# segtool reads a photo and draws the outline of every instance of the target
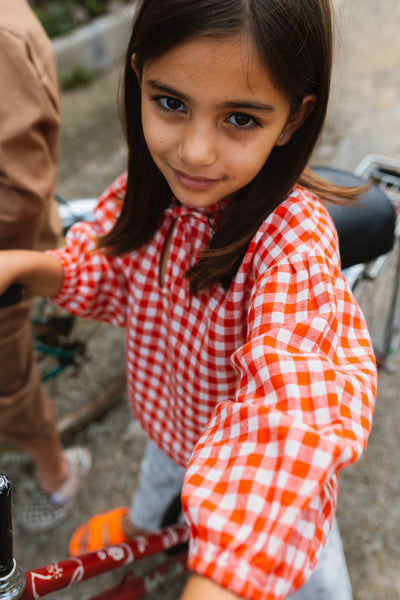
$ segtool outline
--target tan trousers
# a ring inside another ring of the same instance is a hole
[[[36,446],[45,440],[55,430],[56,416],[52,403],[40,381],[34,353],[30,318],[32,305],[32,299],[25,299],[16,306],[0,309],[0,441],[11,441],[30,446]],[[0,235],[0,248],[18,247],[27,248],[33,247],[39,250],[57,246],[61,229],[61,224],[55,201],[51,201],[41,215],[40,234],[35,233],[36,227],[15,237],[12,243]]]
[[[55,413],[52,403],[40,382],[38,371],[34,355],[30,320],[31,300],[24,300],[17,306],[0,310],[0,437],[2,441],[8,440],[27,445],[35,445],[41,442],[55,429]]]
[[[60,119],[57,67],[52,44],[26,0],[0,0],[0,112],[2,116],[0,124],[0,249],[43,249],[57,246],[60,229],[60,221],[55,203],[52,199],[56,183],[59,149]],[[52,405],[40,384],[32,346],[30,318],[31,300],[25,300],[18,306],[0,310],[0,437],[30,445],[39,444],[54,428],[55,419]]]
[[[32,299],[25,299],[16,306],[0,309],[0,441],[11,441],[30,446],[36,446],[54,431],[56,420],[54,407],[40,381],[34,353],[31,326],[31,318]],[[39,250],[58,246],[61,229],[61,222],[55,200],[51,200],[40,215],[38,224],[31,226],[29,230],[14,234],[12,240],[0,234],[0,249],[19,248],[33,248]]]

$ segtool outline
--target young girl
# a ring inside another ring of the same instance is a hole
[[[16,280],[33,292],[54,297],[54,301],[71,312],[126,327],[126,360],[129,400],[134,413],[150,440],[137,493],[130,509],[119,509],[93,519],[72,538],[71,551],[93,549],[157,525],[152,519],[167,495],[183,482],[182,505],[191,533],[189,564],[192,572],[182,598],[241,597],[266,600],[286,598],[309,579],[329,535],[336,507],[338,471],[361,456],[371,425],[376,379],[374,359],[364,320],[341,274],[336,232],[321,201],[345,194],[312,176],[306,166],[321,130],[327,107],[331,65],[331,26],[329,0],[144,0],[135,20],[125,68],[125,122],[129,153],[128,173],[116,181],[99,200],[95,224],[79,223],[69,234],[65,248],[49,253],[4,252],[0,264],[1,292]]]

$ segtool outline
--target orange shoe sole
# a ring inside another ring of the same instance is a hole
[[[71,538],[69,544],[69,556],[75,556],[96,551],[108,546],[127,541],[127,538],[122,529],[122,518],[129,513],[129,507],[121,507],[102,513],[97,514],[76,529]],[[86,538],[85,542],[82,541]]]

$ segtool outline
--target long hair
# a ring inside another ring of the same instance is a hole
[[[138,78],[130,65],[133,52],[139,71],[147,61],[157,59],[180,43],[201,36],[227,36],[243,32],[249,35],[275,84],[289,100],[292,112],[297,110],[306,94],[316,94],[315,108],[287,144],[273,149],[266,163],[254,179],[244,188],[236,192],[220,219],[207,248],[187,273],[193,293],[219,282],[227,289],[239,266],[249,243],[262,222],[287,196],[298,181],[313,190],[314,180],[310,173],[303,174],[322,129],[326,114],[330,85],[332,57],[332,26],[329,0],[144,0],[137,14],[127,51],[124,75],[124,95],[123,118],[129,152],[127,190],[121,213],[112,231],[100,240],[99,245],[111,254],[123,254],[139,248],[149,242],[159,225],[163,211],[171,202],[171,192],[165,179],[156,166],[147,148],[142,129],[141,112],[141,94]],[[341,196],[341,191],[319,181],[315,187],[320,197]]]

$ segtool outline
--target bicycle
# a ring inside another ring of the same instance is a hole
[[[131,572],[125,575],[120,584],[93,597],[89,600],[138,600],[172,578],[185,573],[186,569],[187,544],[189,535],[187,526],[183,524],[163,528],[160,532],[141,536],[96,552],[89,553],[76,558],[70,558],[24,573],[13,558],[12,546],[11,491],[10,483],[5,476],[0,475],[0,600],[33,600],[119,568],[130,565],[135,562],[160,553],[175,550],[173,557],[169,557],[158,565],[154,566],[141,576]]]
[[[370,324],[368,313],[374,318],[375,309],[370,310],[371,299],[378,298],[380,303],[377,330],[371,332],[375,345],[379,368],[390,368],[390,356],[398,349],[400,321],[399,294],[400,272],[400,161],[372,155],[364,159],[354,173],[323,167],[316,167],[315,172],[337,184],[355,186],[371,181],[371,186],[365,190],[358,205],[332,205],[328,207],[337,227],[342,262],[349,285],[357,296],[366,313],[368,326]],[[10,504],[5,508],[0,495],[0,525],[6,523],[8,528],[0,530],[0,540],[4,540],[1,530],[9,532],[0,547],[0,600],[31,600],[99,575],[133,563],[136,557],[141,558],[156,555],[170,548],[178,547],[187,542],[189,530],[183,525],[170,527],[157,534],[145,536],[73,559],[66,559],[22,574],[12,557],[11,522]],[[163,583],[166,578],[179,576],[184,572],[186,551],[182,552],[158,564],[145,575],[126,574],[121,583],[91,598],[91,600],[113,600],[138,599],[153,591],[157,583]],[[385,311],[385,325],[382,327],[382,300]],[[384,276],[385,289],[376,287]],[[4,476],[0,476],[6,489],[8,481]],[[383,344],[379,345],[379,338],[383,339]],[[383,297],[379,292],[388,292]],[[394,270],[395,276],[389,277]]]
[[[91,353],[96,354],[100,353],[94,342],[97,337],[106,332],[113,350],[118,345],[121,349],[121,358],[123,351],[122,332],[118,332],[109,326],[102,324],[84,321],[51,306],[49,300],[41,299],[35,302],[32,314],[32,332],[42,383],[46,382],[50,395],[55,401],[58,417],[57,428],[62,438],[86,426],[115,405],[124,395],[126,381],[124,368],[120,366],[123,362],[119,358],[119,365],[114,365],[115,375],[110,379],[104,378],[91,394],[72,393],[70,376],[67,386],[58,376],[68,369],[68,375],[79,375],[90,366],[88,347],[93,339]],[[79,198],[67,201],[56,195],[59,213],[62,221],[62,235],[64,236],[73,224],[82,220],[93,220],[94,216],[93,211],[98,198]],[[0,307],[15,304],[22,299],[23,291],[21,286],[13,285],[0,299]],[[0,452],[18,449],[14,443],[0,443]],[[63,396],[68,396],[68,400],[61,402]]]

